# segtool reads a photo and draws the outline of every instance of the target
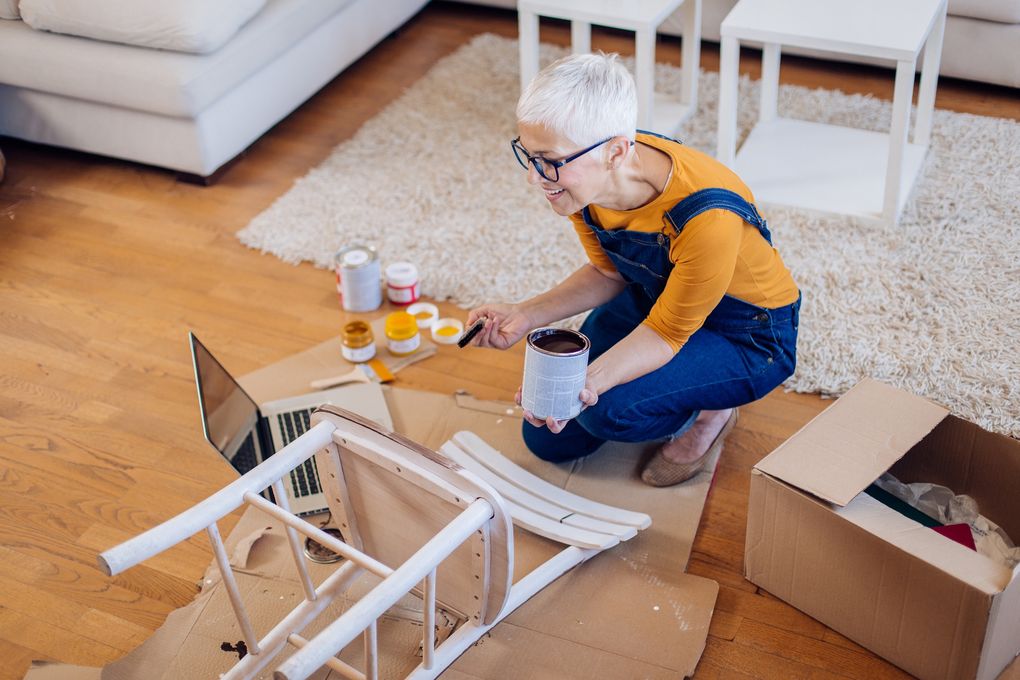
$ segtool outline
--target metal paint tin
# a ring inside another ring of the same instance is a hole
[[[575,417],[580,413],[582,405],[579,395],[585,385],[590,342],[583,333],[567,329],[546,327],[532,331],[527,338],[522,393],[522,407],[530,411],[537,417],[544,419],[551,416],[559,421]]]
[[[343,309],[352,312],[366,312],[378,309],[382,305],[381,266],[375,249],[369,246],[353,245],[337,251],[334,259],[337,278],[337,288]]]

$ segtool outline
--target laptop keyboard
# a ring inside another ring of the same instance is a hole
[[[257,459],[254,438],[254,433],[249,433],[242,444],[231,459],[231,464],[240,474],[244,474],[257,466]]]
[[[320,493],[319,479],[314,457],[297,467],[290,476],[294,497],[302,497]],[[296,439],[310,428],[310,421],[311,409],[306,409],[276,415],[284,446]]]

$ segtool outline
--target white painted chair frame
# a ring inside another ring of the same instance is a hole
[[[459,433],[443,449],[498,484],[512,499],[508,503],[485,481],[456,463],[357,415],[328,406],[316,412],[311,430],[231,484],[181,514],[99,555],[99,565],[109,575],[117,574],[168,549],[204,529],[210,540],[223,582],[249,651],[222,678],[229,680],[253,678],[288,644],[298,648],[273,674],[279,680],[305,679],[325,665],[348,679],[378,678],[377,618],[420,584],[424,602],[423,661],[407,678],[435,678],[491,628],[564,572],[651,524],[649,517],[588,501],[550,485],[515,466],[470,433]],[[306,598],[261,638],[256,635],[244,606],[216,522],[247,503],[283,523]],[[373,468],[405,481],[403,493],[437,499],[453,517],[394,569],[361,549],[374,518],[358,513],[352,499],[363,490],[348,487],[344,474],[353,472],[352,460],[368,460]],[[333,515],[347,542],[339,540],[290,512],[280,480],[314,455]],[[465,593],[453,592],[453,598],[469,603],[442,604],[467,619],[450,637],[436,646],[437,566],[445,561],[454,567],[463,546],[473,574]],[[569,545],[513,585],[512,514],[521,525]],[[383,580],[310,641],[300,634],[365,570]],[[316,588],[313,584],[300,545],[299,532],[342,555],[346,561]],[[366,668],[361,672],[335,656],[364,632]],[[278,505],[258,495],[272,486]]]

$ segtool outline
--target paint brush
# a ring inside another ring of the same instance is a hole
[[[459,348],[463,348],[467,346],[470,341],[481,331],[485,324],[486,318],[480,318],[468,329],[458,341],[457,344]]]

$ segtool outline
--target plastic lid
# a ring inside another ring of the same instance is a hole
[[[355,267],[365,264],[369,259],[369,254],[367,251],[358,249],[359,250],[351,250],[343,255],[343,263],[348,266]]]
[[[427,329],[432,327],[438,317],[439,311],[435,304],[424,302],[418,302],[409,306],[406,311],[415,317],[417,324],[420,329]]]
[[[436,321],[433,325],[431,331],[432,338],[436,343],[443,344],[454,344],[458,342],[463,335],[464,327],[463,323],[457,319],[453,318],[443,318]]]
[[[407,262],[396,262],[387,266],[385,272],[386,278],[388,283],[396,287],[407,287],[412,285],[418,280],[418,271],[414,264]]]

